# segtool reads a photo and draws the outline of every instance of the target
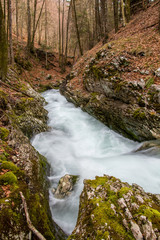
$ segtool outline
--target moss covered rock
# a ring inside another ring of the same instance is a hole
[[[148,194],[139,186],[135,184],[131,185],[121,182],[118,178],[107,176],[102,177],[98,177],[94,180],[85,180],[84,184],[84,188],[80,198],[80,206],[78,219],[76,227],[72,234],[69,238],[70,240],[83,239],[115,239],[120,240],[118,239],[130,240],[137,239],[141,240],[158,239],[160,236],[160,195]]]

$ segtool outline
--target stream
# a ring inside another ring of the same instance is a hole
[[[160,159],[155,156],[148,155],[144,152],[134,152],[140,145],[140,144],[123,137],[110,129],[80,109],[75,107],[72,103],[67,102],[64,96],[60,95],[59,90],[50,90],[43,93],[43,96],[48,103],[45,107],[48,112],[48,124],[52,129],[48,132],[44,132],[37,135],[32,139],[32,145],[43,155],[47,158],[51,166],[51,174],[49,177],[51,184],[51,188],[49,193],[51,210],[54,221],[68,234],[72,232],[75,226],[78,214],[79,200],[80,193],[82,192],[84,179],[94,179],[96,175],[99,176],[103,176],[103,174],[111,175],[116,177],[131,184],[135,183],[140,185],[147,191],[154,193],[160,193]],[[67,198],[62,200],[54,198],[52,191],[52,188],[57,186],[60,178],[66,174],[80,175],[80,179],[74,192]]]

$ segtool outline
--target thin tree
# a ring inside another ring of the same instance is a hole
[[[39,22],[41,17],[44,5],[45,1],[46,0],[43,0],[43,1],[39,15],[37,21],[35,25],[35,27],[34,31],[32,35],[32,40],[30,46],[30,51],[34,51],[34,42],[35,36]]]
[[[77,15],[76,11],[75,0],[72,0],[73,8],[74,15],[75,25],[77,38],[80,54],[82,57],[83,53],[83,52],[81,44],[80,36],[78,26]]]
[[[131,5],[130,7],[131,3],[131,0],[125,0],[125,6],[126,18],[127,24],[130,20],[131,10]]]
[[[36,25],[36,21],[37,7],[37,0],[34,0],[34,8],[33,21],[33,34],[35,31]],[[32,33],[32,37],[33,39],[33,35]]]
[[[125,12],[124,8],[124,4],[123,0],[121,0],[121,4],[122,14],[122,25],[125,26],[126,25]]]
[[[18,5],[18,0],[16,0],[16,30],[17,44],[18,44],[19,30],[18,20],[19,16]]]
[[[9,39],[9,61],[12,66],[14,63],[14,58],[13,47],[12,32],[12,9],[11,0],[8,0],[8,23]]]
[[[5,28],[5,21],[3,12],[2,7],[1,0],[0,2],[0,79],[5,80],[5,79],[7,72],[7,67],[8,53],[7,42],[7,38]]]
[[[27,0],[27,47],[30,52],[31,46],[31,20],[30,5],[30,0]]]
[[[115,32],[119,31],[118,30],[118,0],[113,0],[114,14],[114,18]]]
[[[72,3],[71,1],[69,6],[67,19],[66,34],[66,40],[65,55],[65,66],[67,61],[68,47],[68,41],[69,27],[70,19],[71,11]]]
[[[62,16],[62,65],[61,63],[62,72],[66,71],[65,70],[65,66],[63,65],[65,65],[64,58],[64,5],[65,1],[63,0]]]
[[[58,14],[59,28],[59,36],[58,34],[59,38],[59,65],[61,68],[61,7],[60,0],[58,2]]]

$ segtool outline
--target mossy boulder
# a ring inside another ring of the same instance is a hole
[[[4,185],[11,184],[11,185],[17,183],[17,178],[13,172],[8,172],[2,175],[0,175],[0,184]]]
[[[95,240],[100,239],[117,239],[132,240],[137,239],[141,240],[154,239],[158,239],[160,236],[160,195],[148,194],[139,186],[135,184],[131,185],[121,182],[118,178],[107,176],[102,177],[98,177],[94,180],[84,180],[84,188],[80,198],[80,206],[78,219],[77,224],[73,232],[69,238],[70,240],[77,239],[91,239]]]
[[[0,127],[0,139],[4,141],[6,141],[8,139],[9,131],[9,130],[3,127]]]

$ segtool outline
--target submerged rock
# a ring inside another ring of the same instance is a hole
[[[53,189],[52,192],[53,192],[55,197],[61,199],[67,197],[71,194],[74,189],[76,183],[77,183],[79,176],[66,174],[65,176],[60,179],[57,189]]]
[[[136,151],[137,152],[139,151],[154,155],[160,155],[160,140],[151,140],[153,141],[148,141],[143,143]]]
[[[131,185],[121,182],[118,178],[107,176],[102,177],[98,177],[94,180],[84,180],[84,188],[80,198],[80,206],[78,219],[77,224],[72,234],[69,238],[73,240],[79,239],[83,240],[84,239],[122,239],[126,240],[130,239],[143,240],[155,240],[160,238],[160,195],[149,194],[144,191],[141,187],[136,184]]]

